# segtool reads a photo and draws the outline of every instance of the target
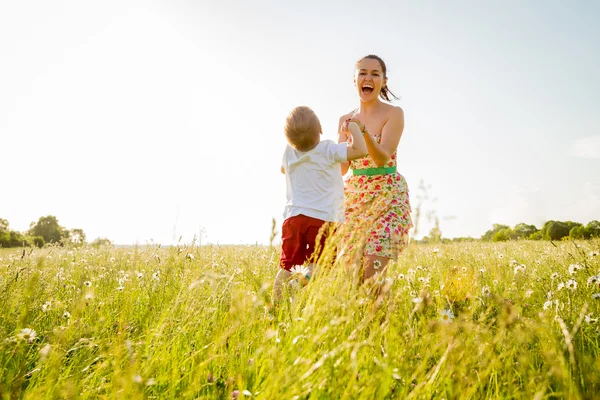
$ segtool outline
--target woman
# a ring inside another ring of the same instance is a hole
[[[390,96],[397,99],[387,86],[387,69],[383,59],[374,55],[368,55],[357,61],[354,81],[359,97],[359,108],[341,117],[339,124],[339,142],[347,141],[349,137],[348,126],[349,120],[357,121],[364,135],[369,155],[364,158],[341,165],[343,175],[351,168],[352,174],[345,179],[346,212],[347,246],[344,253],[349,254],[358,251],[362,257],[365,281],[375,277],[383,277],[389,262],[396,259],[408,244],[408,231],[412,226],[408,190],[405,178],[396,171],[397,149],[404,127],[404,114],[402,108],[389,104]]]

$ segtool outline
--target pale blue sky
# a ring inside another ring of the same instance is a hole
[[[285,181],[277,169],[285,143],[281,129],[286,114],[296,105],[309,105],[320,116],[326,139],[336,139],[337,118],[358,105],[352,78],[354,62],[367,53],[379,54],[388,64],[389,87],[402,98],[394,103],[405,108],[406,128],[399,147],[399,168],[408,181],[415,207],[418,183],[423,178],[438,201],[425,207],[438,210],[444,236],[481,236],[494,222],[512,225],[522,221],[539,225],[547,219],[586,221],[600,218],[600,39],[600,2],[575,1],[410,2],[406,1],[336,2],[147,1],[111,0],[103,2],[79,1],[46,2],[42,1],[4,2],[0,3],[0,151],[4,171],[0,196],[0,218],[8,219],[13,229],[24,230],[42,215],[55,215],[66,228],[83,228],[90,238],[105,236],[121,244],[152,241],[167,244],[182,235],[186,242],[203,226],[210,243],[266,243],[274,216],[280,225],[285,196]],[[421,234],[431,227],[423,220]]]

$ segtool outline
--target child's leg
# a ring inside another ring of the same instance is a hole
[[[289,280],[291,273],[284,269],[280,269],[275,278],[273,289],[273,303],[279,303],[283,296],[283,291],[285,286]]]

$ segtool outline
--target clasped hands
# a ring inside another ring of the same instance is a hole
[[[355,118],[349,118],[344,121],[344,122],[341,127],[341,133],[345,135],[346,139],[350,136],[349,133],[349,124],[353,122],[357,124],[359,128],[359,130],[364,134],[368,133],[366,127],[359,119]]]

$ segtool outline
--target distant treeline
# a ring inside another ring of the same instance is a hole
[[[9,223],[7,220],[0,218],[0,247],[4,248],[15,247],[42,247],[46,244],[68,245],[82,245],[86,243],[86,236],[83,230],[78,228],[72,229],[67,229],[61,226],[55,216],[50,216],[40,217],[38,221],[30,223],[30,229],[25,232],[20,232],[9,229]],[[111,244],[111,241],[105,238],[97,238],[90,244],[97,245]]]
[[[559,221],[549,220],[539,229],[534,225],[524,223],[520,223],[511,228],[508,225],[496,224],[479,239],[470,237],[464,237],[449,239],[441,238],[441,231],[432,230],[429,236],[424,237],[420,242],[455,241],[473,241],[477,240],[488,241],[531,240],[550,240],[555,241],[569,239],[585,239],[600,238],[600,222],[596,220],[591,221],[586,225],[578,222],[566,221]]]

